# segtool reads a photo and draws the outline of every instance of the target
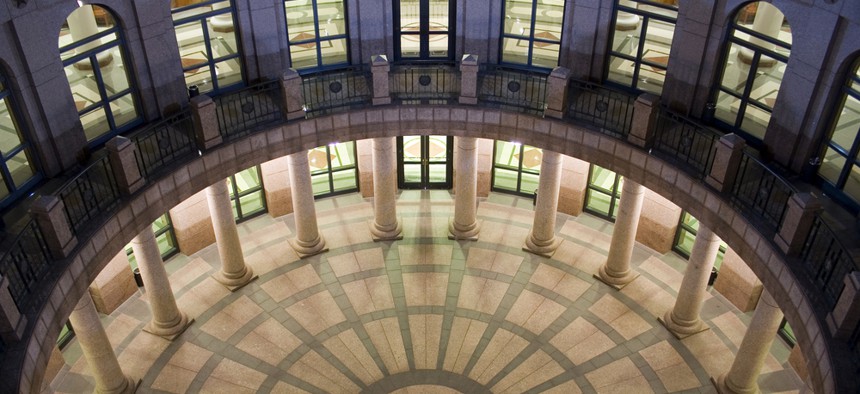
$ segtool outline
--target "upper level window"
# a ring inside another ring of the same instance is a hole
[[[833,116],[832,131],[826,146],[821,166],[818,173],[826,182],[825,189],[836,189],[837,193],[848,197],[850,205],[854,205],[854,209],[860,209],[860,59],[854,65],[852,72],[847,77],[843,89],[841,100],[836,107]]]
[[[297,70],[313,68],[320,68],[348,64],[348,35],[344,0],[286,0],[285,7],[290,53],[292,67]]]
[[[187,87],[196,86],[200,92],[216,92],[243,85],[243,67],[241,59],[241,52],[234,21],[233,7],[230,0],[217,1],[209,0],[172,0],[171,4],[176,38],[179,47],[181,64]]]
[[[677,0],[671,0],[659,2],[650,0],[616,0],[615,22],[610,43],[607,80],[641,91],[661,94],[663,88],[678,11]]]
[[[454,54],[455,36],[454,32],[455,18],[455,0],[394,0],[395,32],[394,43],[396,60],[435,60],[448,61],[453,60]]]
[[[565,5],[564,0],[505,0],[501,38],[501,63],[516,64],[551,69],[558,65]]]
[[[22,126],[17,119],[15,107],[12,96],[4,76],[0,72],[0,207],[7,205],[37,181],[40,176],[31,157],[30,146],[23,133]]]
[[[142,121],[138,108],[137,92],[125,51],[123,34],[110,11],[97,5],[82,5],[68,16],[60,31],[59,44],[63,65],[87,140],[91,146],[103,143],[111,137],[136,125]]]
[[[715,117],[724,126],[756,140],[762,140],[770,120],[773,106],[776,100],[791,49],[791,34],[789,26],[783,14],[774,6],[765,2],[755,2],[747,5],[738,11],[729,29],[720,81],[715,93],[716,109]]]

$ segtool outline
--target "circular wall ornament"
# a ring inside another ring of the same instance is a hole
[[[419,84],[422,86],[428,86],[431,82],[431,77],[428,75],[421,75],[418,80]]]
[[[331,82],[329,86],[329,90],[333,93],[338,93],[342,91],[342,84],[338,81],[333,81],[335,82]]]
[[[507,88],[510,92],[514,93],[518,92],[521,88],[521,84],[517,81],[511,81],[507,84]]]

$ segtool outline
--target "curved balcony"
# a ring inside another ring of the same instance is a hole
[[[810,186],[766,164],[735,135],[719,135],[702,124],[659,106],[659,98],[650,95],[636,96],[584,81],[571,81],[561,67],[548,76],[479,63],[468,54],[458,66],[400,66],[393,68],[380,56],[369,65],[303,76],[290,69],[279,81],[269,81],[214,98],[197,96],[180,112],[112,141],[78,172],[55,191],[42,190],[30,209],[31,214],[11,227],[5,238],[0,266],[0,352],[4,361],[0,391],[36,391],[56,337],[75,303],[105,264],[136,234],[167,209],[210,184],[250,165],[333,142],[447,130],[447,134],[517,141],[583,159],[617,172],[668,198],[700,219],[740,254],[778,302],[797,335],[816,392],[854,391],[858,359],[858,330],[847,310],[860,304],[854,292],[842,289],[859,275],[857,260],[843,242],[858,232],[840,227],[838,206],[822,210]]]

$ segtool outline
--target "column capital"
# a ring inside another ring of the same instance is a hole
[[[711,170],[706,179],[706,183],[720,192],[724,192],[732,187],[746,142],[739,136],[735,134],[728,134],[721,137],[716,145],[716,150],[713,163]]]
[[[477,82],[479,66],[478,63],[479,55],[469,54],[464,54],[461,60],[460,67],[461,74],[460,79],[461,85],[459,101],[460,104],[464,104],[473,105],[477,104]]]
[[[371,56],[371,66],[373,85],[373,94],[372,105],[383,105],[391,103],[389,83],[389,77],[390,65],[386,56],[382,54]]]
[[[120,192],[125,195],[130,195],[137,191],[145,184],[145,180],[141,174],[135,157],[136,145],[133,141],[128,138],[121,136],[115,136],[104,145],[109,153],[109,158]]]
[[[561,66],[554,68],[549,76],[547,84],[547,107],[545,111],[545,115],[551,117],[560,119],[563,118],[567,105],[567,88],[571,73],[569,69]]]
[[[793,193],[788,202],[787,207],[781,224],[779,233],[775,235],[774,241],[783,252],[788,255],[795,255],[800,252],[812,227],[815,215],[823,208],[817,196],[811,193]]]
[[[209,149],[222,143],[222,139],[217,119],[217,112],[215,103],[209,96],[201,94],[190,99],[190,104],[195,134],[195,138],[199,147],[203,149]]]
[[[41,195],[34,200],[30,208],[30,213],[36,221],[44,237],[52,256],[56,259],[62,259],[68,256],[77,244],[77,240],[66,215],[64,211],[64,205],[61,199],[55,196],[49,195]]]
[[[283,110],[287,120],[301,119],[305,117],[305,113],[303,107],[304,104],[302,86],[302,79],[298,72],[293,68],[289,68],[282,73],[280,78],[281,92],[283,98],[284,106]]]

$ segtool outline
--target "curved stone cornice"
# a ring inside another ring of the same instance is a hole
[[[368,108],[296,122],[262,131],[218,146],[186,164],[178,166],[156,180],[148,180],[147,185],[132,196],[123,200],[116,212],[88,239],[79,239],[80,244],[68,259],[59,263],[66,268],[53,274],[54,282],[48,300],[36,316],[29,314],[30,320],[24,340],[7,353],[10,359],[4,361],[3,381],[14,382],[19,392],[37,392],[44,370],[61,328],[75,304],[101,270],[136,235],[170,208],[217,181],[248,167],[283,156],[339,141],[421,134],[442,134],[514,141],[565,154],[612,170],[656,192],[690,213],[710,228],[738,253],[777,301],[795,332],[817,393],[835,388],[830,356],[825,341],[829,335],[813,313],[812,305],[776,247],[718,193],[674,166],[623,141],[564,122],[487,108],[460,106],[387,106]]]

